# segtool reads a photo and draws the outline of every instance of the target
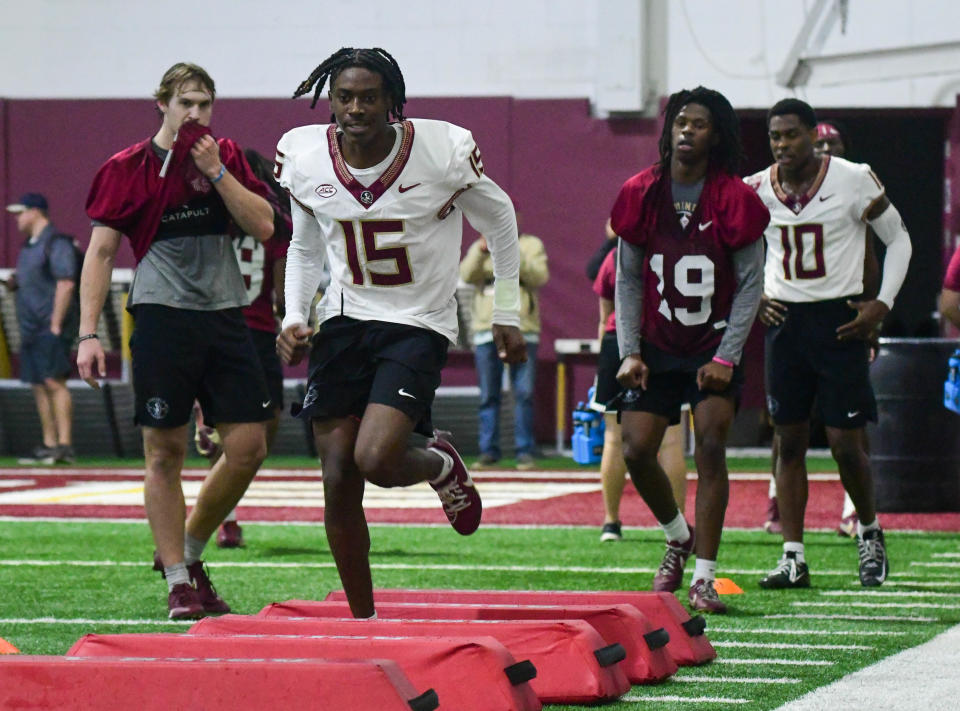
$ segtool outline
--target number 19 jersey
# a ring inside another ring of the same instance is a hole
[[[863,291],[863,272],[866,232],[865,217],[874,204],[885,195],[884,188],[868,165],[855,163],[833,156],[824,158],[819,173],[808,191],[798,198],[788,195],[780,185],[777,163],[746,179],[770,211],[771,219],[765,232],[766,254],[764,273],[764,293],[769,298],[790,303],[816,302],[857,295]]]
[[[397,131],[398,149],[381,164],[382,172],[367,186],[356,180],[341,153],[335,124],[298,127],[285,134],[278,143],[275,176],[302,210],[314,215],[321,239],[317,247],[324,249],[332,280],[318,307],[318,323],[339,315],[365,320],[376,320],[406,324],[433,330],[453,341],[457,340],[456,291],[463,222],[453,203],[460,194],[485,179],[480,155],[470,132],[447,122],[417,119],[402,121]],[[297,245],[296,233],[290,251]]]

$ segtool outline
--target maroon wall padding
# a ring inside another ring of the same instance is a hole
[[[549,704],[588,704],[615,700],[630,689],[630,684],[621,668],[621,664],[608,658],[614,651],[591,625],[581,620],[547,621],[528,621],[478,620],[462,622],[446,620],[386,620],[264,617],[239,615],[203,618],[188,630],[192,635],[247,634],[299,634],[405,636],[443,636],[474,639],[481,635],[494,637],[510,650],[516,659],[528,659],[536,666],[537,676],[529,683],[541,702]]]
[[[430,711],[437,708],[437,696],[432,690],[419,694],[394,661],[382,660],[349,661],[301,660],[223,660],[70,658],[63,656],[0,656],[0,708],[39,711],[131,711],[169,711],[173,709],[193,709],[207,711],[230,711],[264,709],[296,709],[300,711],[330,711],[340,709],[359,711]]]
[[[526,680],[534,672],[532,663],[519,664],[505,646],[491,637],[468,639],[443,637],[373,638],[369,636],[302,636],[246,635],[196,636],[169,633],[165,634],[84,635],[66,654],[83,657],[135,657],[244,658],[313,658],[355,660],[374,658],[394,660],[416,688],[434,688],[439,698],[441,711],[539,711],[542,705]],[[516,677],[518,683],[513,684],[507,674]]]
[[[378,616],[387,619],[522,620],[550,620],[581,619],[591,624],[608,644],[619,643],[627,653],[622,667],[628,679],[633,683],[651,683],[663,680],[676,671],[677,666],[663,646],[651,649],[646,636],[655,631],[643,614],[630,605],[505,605],[418,603],[377,603]],[[266,617],[278,616],[297,617],[351,617],[347,603],[338,601],[322,602],[292,600],[267,606],[259,614]]]
[[[596,605],[629,604],[641,611],[653,626],[666,630],[670,637],[667,648],[675,662],[682,666],[703,664],[717,657],[716,652],[704,634],[705,622],[700,615],[693,619],[672,593],[662,592],[616,591],[543,591],[519,590],[377,589],[374,594],[375,602],[401,602],[491,604],[553,604]],[[343,591],[333,591],[327,595],[326,600],[347,600]]]

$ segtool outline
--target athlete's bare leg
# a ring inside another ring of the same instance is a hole
[[[695,550],[697,558],[716,562],[729,495],[729,485],[726,461],[726,444],[730,427],[735,413],[735,406],[731,397],[711,396],[698,403],[694,410],[695,448],[694,454],[698,475],[695,510],[695,526],[697,532]]]
[[[808,421],[796,424],[778,425],[775,433],[779,441],[779,454],[775,472],[778,504],[783,530],[784,542],[803,542],[804,517],[808,496],[808,482],[805,458],[809,443],[810,427]]]
[[[184,536],[185,506],[181,482],[181,473],[186,453],[186,425],[174,428],[142,427],[142,433],[145,455],[144,501],[147,517],[158,555],[167,567],[182,562],[184,558]]]
[[[668,423],[667,418],[647,412],[626,411],[621,413],[624,458],[633,483],[658,522],[665,525],[675,519],[679,511],[669,479],[657,459],[657,454]]]
[[[826,432],[832,455],[837,463],[842,483],[853,502],[860,520],[869,523],[876,519],[876,510],[873,481],[870,469],[864,428],[850,429],[842,429],[827,427]]]

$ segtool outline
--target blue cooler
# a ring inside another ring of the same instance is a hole
[[[603,413],[591,408],[588,403],[580,402],[572,414],[573,424],[572,448],[574,461],[580,464],[595,464],[601,462],[605,428]],[[593,387],[589,394],[591,401],[593,396]]]

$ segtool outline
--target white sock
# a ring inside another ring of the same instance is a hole
[[[195,538],[189,534],[185,534],[184,545],[184,561],[186,565],[190,565],[201,559],[207,542]]]
[[[692,579],[694,582],[699,580],[710,581],[715,580],[716,568],[716,561],[708,560],[703,560],[697,557],[695,565],[695,568]]]
[[[675,541],[680,543],[684,543],[688,541],[690,537],[690,533],[688,525],[682,513],[678,512],[675,518],[667,524],[660,524],[665,533],[668,541]]]
[[[804,553],[804,544],[801,542],[792,542],[788,541],[783,544],[784,555],[792,552],[796,554],[796,560],[799,562],[805,562]]]
[[[185,583],[189,584],[190,581],[185,562],[182,562],[168,567],[164,567],[164,572],[168,588],[168,592],[172,591],[174,586],[180,584]]]
[[[236,522],[237,518],[236,509],[232,509],[229,514],[225,517],[224,522]]]
[[[875,517],[874,521],[868,524],[864,524],[861,520],[858,524],[858,534],[861,538],[865,532],[875,530],[880,530],[879,519]]]
[[[844,497],[844,501],[842,513],[842,518],[845,518],[856,513],[856,509],[854,504],[848,493],[845,492]]]
[[[436,477],[429,480],[429,483],[434,484],[440,484],[449,473],[453,467],[454,463],[451,455],[438,449],[429,449],[426,451],[431,452],[441,458],[443,465],[440,474]]]
[[[776,498],[777,491],[776,486],[776,481],[774,476],[771,477],[768,489],[768,498]]]
[[[378,616],[376,611],[374,611],[372,615],[366,618],[358,618],[361,619],[365,619],[370,620],[377,619]]]

